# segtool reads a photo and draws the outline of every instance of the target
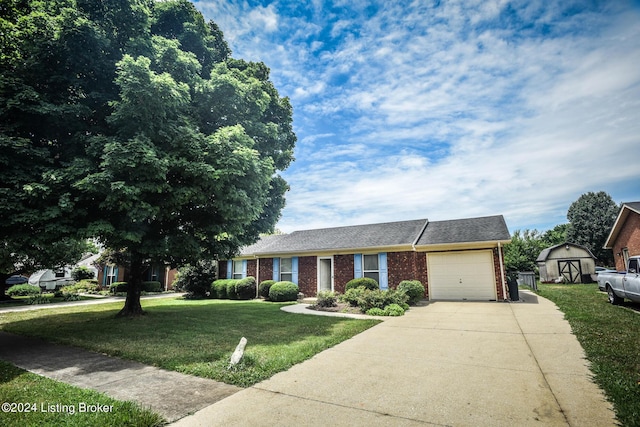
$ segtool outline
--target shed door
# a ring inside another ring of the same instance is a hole
[[[582,276],[580,260],[558,260],[558,266],[560,274],[568,283],[581,283],[581,276]]]
[[[430,300],[496,300],[496,286],[492,251],[487,249],[482,251],[471,251],[440,253],[431,253],[427,255],[429,296]]]

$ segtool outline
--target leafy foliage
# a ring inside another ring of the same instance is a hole
[[[317,293],[317,300],[316,305],[320,307],[333,307],[337,306],[337,297],[335,293],[330,291],[321,291]]]
[[[397,290],[406,294],[408,298],[407,303],[411,305],[415,305],[424,298],[425,293],[425,289],[421,282],[416,280],[404,280],[398,285]]]
[[[298,286],[294,283],[287,281],[282,281],[274,283],[270,288],[269,293],[269,299],[275,302],[296,301],[299,290]]]
[[[211,283],[217,278],[217,265],[216,261],[202,260],[194,264],[189,264],[179,269],[177,277],[173,285],[176,290],[185,291],[194,296],[205,297],[211,290]]]
[[[363,287],[370,290],[374,290],[379,289],[379,285],[377,281],[370,278],[364,277],[362,278],[356,278],[349,281],[345,286],[345,291],[354,288]]]
[[[543,249],[547,247],[547,243],[543,241],[540,232],[536,230],[525,230],[523,231],[517,230],[513,233],[511,243],[504,246],[504,262],[506,271],[537,271],[537,267],[535,261]]]
[[[278,173],[291,163],[296,138],[292,128],[292,109],[288,99],[281,98],[269,78],[269,69],[263,64],[234,59],[217,25],[206,21],[189,0],[69,1],[44,2],[28,0],[12,2],[0,19],[1,32],[0,79],[0,163],[3,169],[0,181],[0,251],[15,254],[9,263],[12,267],[25,258],[44,265],[69,260],[70,252],[56,249],[92,236],[105,246],[126,255],[129,289],[123,314],[141,314],[139,298],[145,265],[156,262],[180,266],[200,260],[232,256],[240,246],[254,242],[260,233],[270,231],[278,220],[288,186]]]
[[[269,296],[270,287],[275,283],[277,283],[273,280],[266,280],[260,283],[258,293],[259,291],[259,296],[263,297],[263,298],[267,299]]]
[[[23,296],[38,295],[41,293],[41,289],[37,286],[26,284],[16,285],[10,287],[6,292],[7,295],[12,296]]]
[[[601,191],[597,193],[590,192],[584,194],[570,206],[567,215],[570,225],[567,231],[567,238],[570,242],[579,244],[588,247],[599,261],[607,265],[614,265],[611,250],[602,249],[617,217],[620,208],[606,192]]]
[[[76,281],[80,281],[88,279],[94,279],[95,275],[93,271],[87,267],[85,266],[79,266],[75,268],[74,268],[71,273],[71,277]]]
[[[246,300],[255,298],[257,289],[256,283],[256,279],[253,277],[247,277],[237,281],[235,285],[235,289],[238,299],[242,300]]]
[[[227,290],[227,285],[235,279],[220,279],[213,282],[211,286],[211,297],[219,299],[228,299]]]

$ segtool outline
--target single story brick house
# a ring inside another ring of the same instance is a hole
[[[143,280],[148,281],[155,281],[160,282],[163,289],[168,290],[173,289],[173,283],[175,280],[177,274],[177,270],[160,264],[155,264],[148,267],[144,274]],[[126,267],[113,264],[103,264],[98,265],[98,272],[97,276],[98,284],[104,288],[108,288],[113,282],[126,282],[127,278],[127,274]]]
[[[623,203],[621,209],[603,248],[612,250],[614,257],[616,270],[623,271],[627,269],[629,257],[640,255],[640,201],[634,202]]]
[[[595,273],[595,264],[596,258],[590,250],[584,246],[567,242],[543,249],[536,260],[539,269],[541,282],[553,282],[560,278],[569,283],[592,283],[592,277]]]
[[[353,278],[370,277],[378,281],[382,289],[395,288],[403,280],[419,280],[426,286],[426,297],[434,300],[504,300],[508,298],[505,278],[502,245],[512,241],[503,216],[484,217],[442,221],[416,220],[298,231],[288,234],[266,236],[253,245],[243,248],[237,258],[219,262],[219,278],[241,278],[253,275],[259,283],[265,280],[286,280],[294,282],[306,296],[315,296],[318,291],[325,290],[344,292],[346,283]]]

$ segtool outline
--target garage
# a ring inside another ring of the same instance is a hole
[[[496,300],[496,284],[492,250],[480,250],[478,251],[467,251],[432,253],[427,253],[427,261],[428,283],[429,289],[428,293],[431,300],[474,300],[481,301]]]

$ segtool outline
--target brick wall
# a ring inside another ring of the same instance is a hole
[[[254,259],[251,259],[247,260],[247,277],[252,277],[256,278],[257,276],[257,261]]]
[[[334,292],[344,293],[345,289],[346,283],[354,278],[354,256],[351,254],[347,255],[338,255],[334,256]]]
[[[218,272],[217,277],[220,279],[226,279],[227,277],[227,260],[222,260],[218,261]]]
[[[625,221],[622,225],[621,230],[613,246],[613,254],[617,270],[622,271],[626,269],[626,267],[622,253],[623,248],[627,248],[630,256],[636,256],[640,255],[640,215],[632,211],[630,211]]]
[[[261,258],[259,264],[260,268],[259,281],[262,282],[266,280],[273,280],[273,258]]]
[[[496,293],[498,301],[503,301],[508,299],[508,287],[506,281],[506,276],[504,279],[504,293],[503,290],[503,278],[501,274],[501,265],[499,253],[498,248],[494,248],[492,252],[494,264],[494,270],[496,281]],[[504,258],[504,254],[504,250],[501,250],[502,258]],[[504,265],[504,259],[502,261],[502,265]]]
[[[390,288],[395,289],[402,280],[419,280],[426,288],[427,283],[426,264],[426,257],[425,253],[411,252],[387,252],[388,282]]]
[[[314,256],[298,257],[298,282],[299,290],[307,297],[315,297],[317,293],[317,257]]]

